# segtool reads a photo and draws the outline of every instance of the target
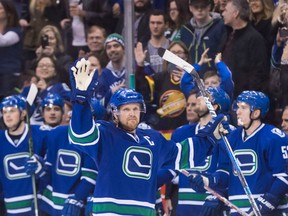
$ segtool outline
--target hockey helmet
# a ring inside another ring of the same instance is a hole
[[[146,112],[146,108],[143,97],[140,93],[136,92],[134,89],[130,88],[120,88],[113,94],[110,100],[110,108],[115,111],[116,110],[122,105],[134,103],[139,103],[141,106],[141,111],[145,113]]]
[[[0,108],[1,112],[3,109],[3,108],[8,107],[15,107],[19,109],[20,111],[20,112],[24,110],[25,110],[26,104],[26,100],[23,96],[19,95],[14,95],[6,97],[1,101]]]
[[[261,118],[264,118],[268,112],[269,110],[269,99],[264,93],[257,91],[243,91],[237,98],[233,106],[233,109],[236,111],[238,107],[237,105],[239,102],[243,102],[248,104],[249,106],[250,104],[250,110],[253,111],[257,109],[261,110]]]
[[[222,88],[218,87],[209,87],[206,89],[208,93],[212,96],[211,101],[212,104],[216,104],[220,107],[219,108],[218,112],[221,113],[228,113],[231,105],[231,101],[229,96]]]
[[[64,102],[62,98],[59,94],[55,93],[48,93],[46,97],[43,99],[41,103],[42,107],[43,108],[47,106],[54,105],[56,105],[62,108],[61,109],[65,108],[64,107]]]

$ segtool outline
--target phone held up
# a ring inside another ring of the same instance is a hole
[[[288,37],[288,28],[284,27],[280,28],[279,33],[281,38],[282,37]]]
[[[49,45],[48,36],[49,35],[44,34],[46,35],[42,35],[41,38],[41,45],[43,49],[45,49],[47,45],[48,46]]]

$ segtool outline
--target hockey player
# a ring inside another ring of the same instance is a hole
[[[59,94],[55,93],[48,93],[48,94],[43,100],[41,103],[42,103],[42,112],[44,124],[52,128],[59,125],[62,121],[62,119],[64,111],[64,102],[62,98]]]
[[[0,180],[2,185],[5,204],[8,216],[16,216],[14,215],[29,216],[34,215],[34,212],[32,208],[33,196],[32,181],[31,175],[27,174],[27,165],[26,161],[30,158],[29,146],[28,141],[30,134],[32,135],[33,147],[35,163],[38,164],[36,159],[44,155],[46,151],[44,145],[42,145],[42,140],[44,136],[44,132],[37,126],[32,126],[29,128],[25,122],[25,118],[27,113],[25,109],[26,105],[26,100],[20,96],[16,95],[14,96],[9,96],[3,99],[0,105],[0,109],[3,115],[3,119],[6,129],[5,131],[0,131],[0,138],[1,142],[0,149],[0,161],[1,159]],[[37,169],[36,175],[40,174],[41,169]]]
[[[261,121],[266,115],[269,109],[269,100],[267,96],[261,92],[253,91],[244,91],[238,96],[234,105],[236,112],[239,127],[230,134],[228,138],[236,158],[244,175],[261,214],[275,216],[282,215],[287,207],[287,203],[281,205],[281,199],[284,194],[288,192],[287,169],[287,158],[288,153],[287,144],[288,142],[284,132],[271,125],[265,124]],[[205,177],[199,175],[192,179],[192,186],[199,191],[203,191],[203,177],[208,181],[208,185],[216,190],[220,188],[224,188],[228,186],[228,195],[230,201],[245,211],[252,212],[246,195],[237,175],[235,175],[229,159],[226,153],[226,157],[223,155],[226,160],[221,160],[216,172],[212,174],[206,173]],[[238,215],[233,209],[230,215]],[[214,134],[218,133],[216,129]]]
[[[89,73],[88,66],[86,60],[82,59],[71,69],[71,79],[73,106],[72,118],[69,130],[69,138],[72,144],[73,144],[86,153],[95,161],[98,169],[97,183],[94,191],[93,200],[93,215],[136,215],[155,216],[155,195],[158,185],[165,181],[157,176],[158,171],[161,169],[171,170],[167,174],[171,178],[176,173],[172,170],[181,166],[190,167],[194,164],[204,160],[209,152],[209,145],[204,138],[194,137],[182,143],[182,145],[167,140],[158,132],[152,129],[141,129],[137,128],[140,120],[140,114],[145,112],[145,106],[142,95],[132,89],[126,88],[122,88],[116,91],[112,96],[110,102],[111,111],[112,111],[113,122],[98,121],[94,122],[90,108],[87,102],[91,96],[93,84],[93,74]],[[220,117],[214,121],[219,122],[224,116]],[[193,147],[195,152],[192,152]]]
[[[209,194],[202,193],[198,193],[193,190],[190,185],[187,177],[182,174],[179,174],[179,183],[178,181],[179,188],[178,199],[177,212],[177,216],[184,216],[188,215],[190,216],[207,215],[208,208],[207,205],[211,206],[212,204],[216,203],[222,204],[221,201],[214,199],[209,202],[207,201],[203,207],[205,199]],[[205,127],[205,126],[212,118],[212,117],[202,96],[198,94],[195,110],[199,117],[199,122],[192,124],[188,124],[176,129],[172,135],[172,139],[177,142],[179,142],[198,133],[198,130]],[[217,114],[221,113],[226,114],[228,113],[230,108],[231,102],[230,98],[226,92],[219,87],[208,87],[207,92],[209,93],[210,97],[213,107]],[[219,152],[219,146],[213,148],[213,152],[211,156],[208,156],[203,165],[194,169],[194,171],[198,171],[202,172],[205,171],[214,172],[216,169],[218,160]],[[223,211],[226,210],[223,204],[215,214],[219,215],[223,215]]]
[[[95,163],[88,156],[76,149],[73,145],[69,145],[68,136],[68,125],[60,126],[64,103],[61,97],[57,94],[53,94],[51,93],[46,96],[42,102],[44,122],[52,129],[49,133],[49,136],[44,140],[47,147],[47,151],[45,161],[45,167],[46,175],[41,178],[41,191],[43,191],[39,205],[40,212],[42,216],[48,215],[59,216],[77,216],[84,215],[84,205],[89,194],[92,194],[95,186],[97,173]]]

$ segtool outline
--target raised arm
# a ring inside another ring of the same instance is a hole
[[[95,85],[96,80],[94,71],[89,73],[90,62],[82,58],[81,60],[77,61],[71,69],[70,73],[70,77],[72,93],[71,100],[73,105],[72,110],[72,117],[69,128],[69,140],[72,144],[81,145],[92,145],[96,143],[98,139],[98,129],[95,124],[93,118],[89,103],[90,103],[91,97],[93,93],[93,89]]]

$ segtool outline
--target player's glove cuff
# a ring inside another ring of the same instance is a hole
[[[35,174],[36,178],[39,178],[45,174],[44,165],[44,160],[36,154],[34,154],[34,155],[26,159],[25,166],[24,164],[25,170],[25,172],[29,175]]]
[[[265,193],[265,194],[259,197],[258,198],[256,201],[256,205],[257,205],[260,211],[261,215],[271,214],[276,208],[279,204],[280,203],[280,199],[273,195],[274,194],[269,193]],[[252,207],[248,212],[248,213],[253,212]]]
[[[65,201],[65,202],[61,215],[64,216],[80,216],[81,214],[82,209],[84,206],[84,204],[82,200],[78,200],[74,197],[68,197]]]

